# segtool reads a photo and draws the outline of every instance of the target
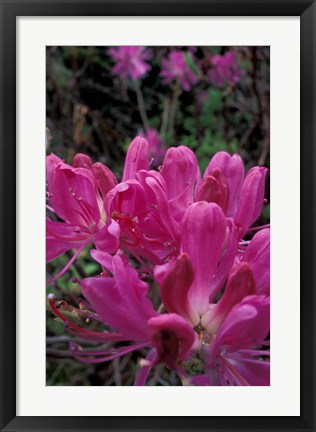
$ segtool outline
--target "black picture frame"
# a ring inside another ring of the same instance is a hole
[[[232,431],[239,430],[268,431],[315,431],[316,383],[315,378],[316,374],[315,283],[316,258],[315,254],[316,160],[316,8],[315,1],[305,0],[190,0],[139,0],[135,1],[107,0],[68,0],[62,1],[0,0],[1,55],[0,110],[1,119],[0,128],[0,184],[0,243],[0,279],[1,283],[0,300],[1,338],[0,431],[93,431],[144,430],[167,431],[193,430]],[[264,16],[300,16],[301,84],[300,146],[301,198],[300,206],[301,212],[301,387],[301,415],[297,417],[101,417],[58,417],[58,407],[52,407],[52,417],[16,417],[16,240],[16,107],[16,16],[80,16]]]

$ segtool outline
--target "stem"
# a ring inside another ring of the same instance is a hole
[[[176,113],[177,105],[178,100],[181,93],[181,89],[179,81],[177,81],[175,86],[174,89],[173,95],[170,108],[170,114],[169,131],[169,133],[170,131],[172,136],[173,134],[175,123],[175,117]]]
[[[169,98],[164,100],[164,108],[162,116],[162,122],[160,131],[160,135],[165,139],[168,125],[169,114],[170,110],[170,100]]]
[[[77,258],[82,251],[88,244],[89,243],[84,243],[77,251],[73,256],[62,270],[55,276],[49,280],[47,281],[46,285],[47,285],[51,284],[65,273]]]
[[[263,229],[268,228],[270,228],[270,224],[266,224],[264,225],[258,226],[249,228],[248,231],[254,231]]]
[[[136,92],[138,105],[139,111],[142,121],[145,131],[147,131],[150,127],[150,126],[146,111],[145,106],[143,95],[139,82],[136,82],[135,85],[135,90]]]
[[[134,384],[134,386],[143,386],[145,385],[152,367],[154,365],[156,358],[156,353],[157,355],[156,349],[152,349],[148,354],[146,358],[147,361],[149,361],[149,364],[140,368],[136,377]]]

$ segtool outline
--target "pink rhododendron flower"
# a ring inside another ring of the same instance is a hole
[[[64,221],[54,221],[50,218],[46,218],[46,260],[50,261],[70,249],[77,249],[76,257],[84,247],[91,243],[96,242],[107,232],[107,247],[109,251],[115,252],[118,247],[118,240],[112,222],[107,218],[104,207],[104,198],[107,192],[114,187],[117,181],[112,172],[106,167],[99,163],[93,164],[87,156],[79,154],[74,158],[73,167],[65,163],[55,155],[47,156],[47,187],[48,209],[57,217]],[[112,235],[108,233],[109,225],[112,225]],[[69,264],[73,263],[72,259]]]
[[[129,78],[135,81],[144,77],[151,68],[151,66],[146,62],[151,59],[152,56],[151,51],[142,46],[121,46],[110,48],[107,52],[115,61],[115,65],[112,69],[113,73],[120,76],[122,78]]]
[[[262,229],[257,232],[248,245],[245,249],[242,255],[242,262],[248,262],[254,275],[256,282],[256,293],[261,294],[270,295],[270,229]]]
[[[147,296],[148,284],[140,280],[136,271],[118,255],[107,261],[107,262],[114,277],[96,277],[84,279],[81,284],[84,295],[89,301],[94,313],[94,317],[112,327],[117,332],[113,333],[92,332],[81,328],[70,322],[56,306],[55,299],[50,297],[49,302],[54,313],[62,320],[68,323],[68,328],[71,333],[80,337],[100,341],[113,341],[132,342],[132,345],[127,345],[115,350],[111,349],[103,351],[84,351],[75,343],[69,344],[74,356],[78,360],[90,363],[104,362],[116,358],[143,347],[155,347],[155,354],[151,362],[147,359],[146,365],[154,365],[161,362],[181,373],[177,366],[179,362],[188,358],[196,338],[195,332],[182,317],[175,314],[166,314],[160,315],[154,308],[152,303]]]
[[[88,350],[73,341],[69,346],[75,359],[89,363],[105,362],[142,349],[148,349],[146,358],[141,359],[134,385],[145,385],[152,368],[161,363],[175,371],[185,385],[270,385],[269,343],[268,338],[270,323],[270,229],[263,227],[249,228],[261,214],[263,205],[266,168],[253,166],[245,176],[243,163],[240,156],[219,152],[210,160],[202,179],[195,154],[184,146],[167,149],[160,172],[150,169],[148,142],[144,137],[137,137],[131,143],[127,153],[121,182],[117,181],[112,172],[99,162],[94,164],[86,155],[76,155],[72,167],[53,155],[47,157],[48,210],[51,216],[47,219],[47,257],[52,259],[70,249],[78,250],[66,266],[51,282],[66,271],[84,247],[92,243],[91,258],[103,268],[99,275],[78,281],[85,299],[79,309],[49,295],[49,304],[54,314],[63,321],[68,332],[75,337],[103,343],[108,342],[120,344],[118,348]],[[79,324],[75,317],[100,325],[104,325],[104,331],[95,331],[89,326]],[[192,376],[192,366],[194,362],[200,365],[198,375]],[[252,238],[241,239],[246,235],[250,236],[254,230],[258,231]]]
[[[212,343],[204,345],[205,349],[205,355],[210,355],[210,360],[207,368],[210,372],[210,376],[212,377],[213,385],[219,385],[266,386],[270,384],[270,363],[266,360],[271,353],[263,347],[269,345],[269,341],[266,341],[270,327],[270,301],[267,296],[246,296],[240,303],[233,307],[220,327]]]
[[[164,79],[165,84],[169,84],[174,81],[178,81],[180,84],[183,90],[188,91],[191,89],[192,85],[197,84],[198,80],[197,74],[193,72],[185,58],[186,54],[193,63],[193,57],[189,52],[185,54],[185,52],[181,51],[171,51],[167,59],[162,59],[162,69],[160,74]]]
[[[165,155],[160,173],[164,179],[166,184],[166,189],[173,217],[178,221],[182,219],[184,212],[193,201],[194,192],[196,184],[200,179],[200,171],[198,165],[197,159],[192,150],[184,146],[180,146],[178,147],[172,147],[168,149]]]
[[[217,203],[222,209],[226,216],[233,218],[240,231],[240,237],[244,236],[250,227],[258,218],[261,214],[264,202],[265,178],[267,171],[266,167],[253,167],[245,176],[243,163],[241,158],[237,153],[232,156],[225,152],[217,152],[209,163],[201,181],[200,172],[195,154],[188,147],[181,146],[168,149],[162,164],[161,174],[166,182],[166,189],[172,214],[177,221],[181,221],[185,211],[192,202],[204,201]]]
[[[221,205],[227,216],[234,218],[237,225],[240,229],[240,237],[244,236],[250,227],[258,218],[261,214],[264,202],[265,184],[265,179],[268,168],[262,167],[252,167],[244,178],[244,166],[241,158],[237,153],[232,156],[225,152],[218,152],[212,158],[205,171],[203,179],[204,183],[210,181],[214,188],[213,201],[217,202]]]
[[[239,66],[234,54],[228,50],[225,54],[221,55],[213,55],[211,58],[211,62],[213,66],[208,73],[211,83],[219,87],[223,87],[225,85],[232,85],[238,83],[240,80],[242,72]]]

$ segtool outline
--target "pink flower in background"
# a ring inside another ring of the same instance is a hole
[[[163,142],[161,137],[156,129],[151,128],[144,132],[140,135],[145,138],[148,142],[148,147],[149,157],[153,159],[153,162],[156,167],[159,164],[163,157],[165,153],[165,150]]]
[[[112,70],[113,74],[119,75],[122,78],[129,78],[135,81],[139,79],[144,77],[151,68],[151,66],[146,62],[151,59],[152,56],[151,51],[142,46],[120,46],[111,48],[106,52],[115,60],[115,64]]]
[[[190,90],[192,86],[198,82],[198,78],[196,73],[189,67],[188,61],[192,62],[196,69],[197,67],[194,63],[192,55],[188,52],[186,53],[182,51],[171,51],[167,59],[162,59],[162,69],[160,74],[164,79],[165,84],[169,84],[174,81],[178,81],[180,84],[183,90],[188,91]]]
[[[232,85],[238,83],[240,80],[242,71],[239,66],[234,54],[228,50],[225,54],[221,55],[213,55],[211,58],[211,62],[213,66],[209,71],[209,76],[211,83],[219,87],[222,87],[226,85]]]

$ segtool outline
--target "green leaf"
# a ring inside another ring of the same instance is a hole
[[[87,276],[91,276],[98,273],[99,271],[99,265],[95,263],[87,263],[89,264],[85,264],[84,269]]]
[[[198,75],[199,73],[199,71],[193,59],[189,54],[190,53],[184,52],[184,54],[185,60],[190,69],[192,70],[195,75]]]

